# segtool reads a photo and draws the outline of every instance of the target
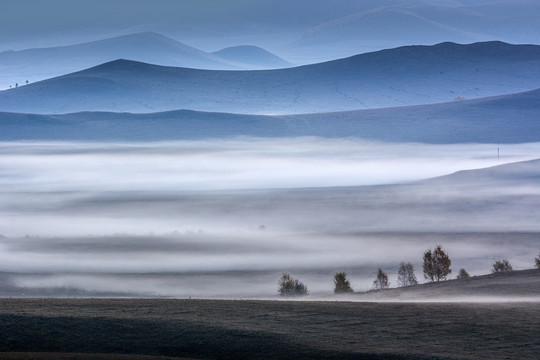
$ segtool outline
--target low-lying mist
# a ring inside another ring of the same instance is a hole
[[[430,181],[418,181],[467,169],[474,169],[540,157],[540,144],[493,145],[489,144],[434,145],[372,143],[353,139],[342,140],[311,138],[274,140],[248,139],[154,143],[0,143],[0,283],[0,295],[87,295],[210,297],[274,297],[280,273],[287,271],[301,278],[315,296],[332,293],[334,272],[346,269],[356,290],[368,290],[379,266],[389,273],[394,286],[399,261],[413,262],[420,281],[422,252],[441,243],[452,257],[454,274],[463,266],[473,275],[488,273],[494,260],[507,257],[517,270],[532,267],[540,233],[539,215],[540,195],[539,174],[533,170],[497,177],[485,172],[473,172],[466,178],[452,176]]]
[[[531,159],[540,156],[540,144],[503,145],[498,158],[498,145],[471,144],[455,145],[396,144],[367,142],[358,140],[342,140],[315,138],[285,139],[246,139],[232,140],[189,141],[150,143],[0,143],[0,180],[3,188],[13,191],[160,191],[180,191],[230,189],[259,189],[373,185],[400,183],[434,177],[465,169],[481,168],[516,161]]]

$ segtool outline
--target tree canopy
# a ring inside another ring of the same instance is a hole
[[[492,273],[497,273],[514,271],[512,266],[507,259],[502,259],[495,261],[492,267]]]
[[[409,262],[407,263],[401,262],[399,266],[397,284],[398,282],[398,286],[409,286],[418,284],[418,282],[415,274],[414,273],[414,266]]]
[[[309,294],[307,287],[301,282],[297,279],[292,277],[289,273],[283,273],[281,277],[278,282],[278,291],[279,295],[284,296],[304,296]]]
[[[350,293],[354,292],[354,291],[351,286],[349,281],[347,279],[347,274],[343,271],[339,272],[334,275],[334,286],[335,284],[334,293],[337,294]]]
[[[373,283],[373,288],[377,290],[381,289],[385,289],[389,287],[389,283],[387,274],[380,268],[378,270],[377,276]]]
[[[469,278],[470,276],[468,272],[463,268],[462,267],[459,271],[459,272],[456,278],[458,279],[462,279]]]
[[[437,246],[432,252],[431,249],[427,250],[424,254],[423,261],[423,271],[425,279],[432,281],[437,281],[446,280],[447,276],[453,271],[450,269],[451,261],[447,253],[443,250],[441,245],[437,245]]]

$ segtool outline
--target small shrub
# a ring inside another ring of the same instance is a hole
[[[347,274],[346,273],[342,271],[343,272],[339,272],[334,275],[334,286],[335,284],[334,293],[336,294],[351,293],[355,291],[351,288],[350,282],[346,279]]]
[[[538,255],[535,259],[535,264],[536,268],[539,268],[540,270],[540,251]]]
[[[468,272],[463,268],[462,267],[459,271],[459,272],[456,278],[458,279],[462,279],[469,278],[470,276]]]
[[[307,287],[301,282],[297,279],[292,277],[289,273],[283,273],[281,277],[278,282],[278,294],[282,296],[305,296],[309,294]]]
[[[497,273],[514,271],[511,265],[507,259],[496,260],[492,267],[492,273]]]

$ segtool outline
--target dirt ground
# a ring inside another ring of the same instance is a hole
[[[89,359],[151,359],[132,355],[159,356],[205,359],[416,359],[537,359],[540,352],[540,303],[368,303],[346,302],[185,300],[152,299],[0,299],[0,359]],[[75,354],[106,354],[89,357]],[[27,353],[49,353],[39,355]]]

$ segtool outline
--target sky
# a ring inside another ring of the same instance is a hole
[[[306,62],[337,57],[409,43],[428,44],[446,41],[470,42],[496,39],[520,43],[539,43],[540,2],[532,0],[503,1],[499,0],[412,0],[392,1],[386,0],[350,1],[346,0],[326,1],[298,0],[293,1],[279,0],[211,0],[183,1],[161,0],[150,1],[134,0],[75,0],[3,0],[0,15],[0,51],[69,44],[143,31],[155,31],[206,51],[215,51],[227,46],[248,44],[263,46],[294,62]]]

